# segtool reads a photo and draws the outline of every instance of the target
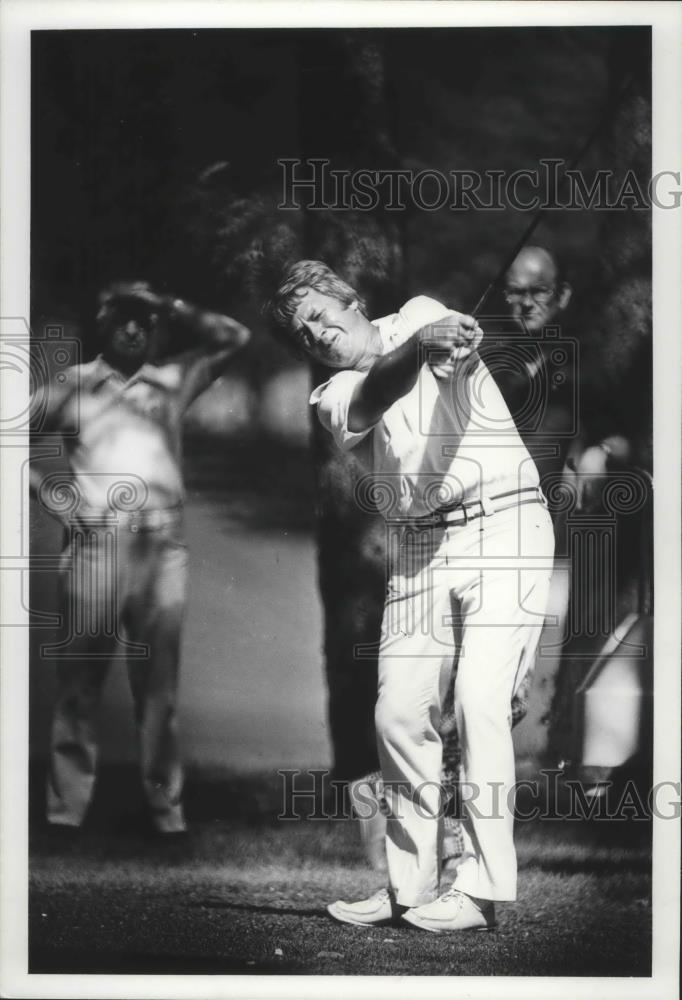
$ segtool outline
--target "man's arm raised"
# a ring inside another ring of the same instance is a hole
[[[250,330],[242,324],[232,318],[222,314],[199,309],[180,299],[174,299],[171,305],[173,319],[178,321],[198,342],[193,346],[201,351],[209,359],[211,364],[219,369],[234,353],[248,343],[250,336]]]
[[[192,343],[180,357],[185,359],[187,366],[186,376],[183,389],[184,405],[188,405],[221,375],[234,354],[248,343],[251,335],[248,328],[232,318],[222,314],[201,310],[178,298],[171,302],[171,315],[181,326],[186,340]]]

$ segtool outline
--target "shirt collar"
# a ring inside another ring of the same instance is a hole
[[[109,365],[100,353],[96,358],[93,365],[93,381],[92,386],[93,390],[98,389],[104,383],[113,377],[123,380],[123,376]]]
[[[168,366],[160,367],[146,362],[128,378],[122,373],[110,365],[101,354],[95,358],[93,389],[96,389],[111,378],[118,380],[126,386],[133,385],[139,381],[143,381],[158,387],[166,389],[174,387],[177,380],[174,373],[169,372]]]

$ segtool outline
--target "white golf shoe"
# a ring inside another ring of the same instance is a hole
[[[402,919],[420,929],[436,933],[470,930],[493,930],[496,926],[493,901],[477,899],[457,890],[453,887],[433,902],[412,908],[403,913]]]
[[[327,906],[327,911],[335,920],[359,926],[378,926],[395,923],[406,908],[396,905],[388,889],[383,888],[365,900],[351,903],[339,900]]]

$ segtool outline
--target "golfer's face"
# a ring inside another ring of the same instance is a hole
[[[302,295],[292,321],[294,330],[307,353],[322,364],[334,368],[354,368],[361,364],[368,352],[375,328],[359,310],[356,303],[345,305],[335,298],[308,287]]]

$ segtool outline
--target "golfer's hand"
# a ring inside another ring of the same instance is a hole
[[[426,362],[438,378],[450,378],[454,375],[467,373],[475,367],[478,361],[477,349],[483,337],[483,331],[473,317],[459,313],[453,313],[419,331],[419,335]]]

